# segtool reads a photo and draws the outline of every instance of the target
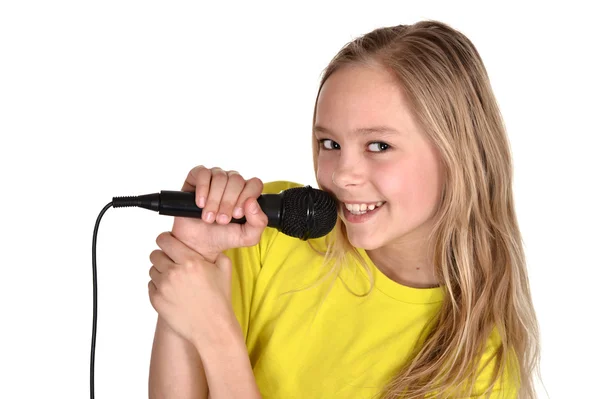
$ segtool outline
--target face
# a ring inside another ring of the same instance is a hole
[[[426,238],[431,229],[431,220],[437,208],[442,186],[442,169],[437,150],[428,140],[412,116],[402,89],[391,73],[379,66],[346,66],[333,73],[323,85],[317,103],[314,134],[320,143],[318,158],[317,178],[322,188],[334,195],[343,211],[342,220],[346,227],[349,240],[355,247],[371,250]]]

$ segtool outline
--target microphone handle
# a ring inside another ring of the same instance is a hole
[[[172,191],[162,190],[158,198],[157,210],[159,214],[180,217],[184,217],[201,218],[203,209],[198,207],[195,202],[195,192]],[[268,227],[280,228],[283,216],[282,197],[280,194],[263,194],[257,198],[257,202],[268,218]],[[240,218],[231,218],[230,223],[242,224],[246,223],[246,217]]]

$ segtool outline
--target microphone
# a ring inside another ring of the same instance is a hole
[[[286,189],[277,194],[263,194],[257,198],[257,202],[268,218],[268,226],[276,229],[289,236],[304,240],[321,237],[329,233],[335,226],[337,219],[337,208],[336,203],[332,196],[326,192],[309,186]],[[159,212],[159,214],[172,216],[183,217],[201,218],[202,208],[197,207],[195,200],[195,192],[167,191],[163,190],[159,193],[125,197],[113,197],[112,207],[138,207]],[[239,219],[232,218],[230,223],[242,224],[246,222],[245,216]]]

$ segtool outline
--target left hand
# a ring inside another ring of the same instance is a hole
[[[148,284],[150,301],[153,307],[175,332],[189,341],[200,350],[200,347],[218,345],[223,340],[232,336],[232,329],[240,329],[231,304],[231,260],[222,253],[218,255],[215,263],[210,262],[168,232],[158,235],[156,242],[162,250],[154,250],[149,257],[153,265],[150,269],[151,280]]]

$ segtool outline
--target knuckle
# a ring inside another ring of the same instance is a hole
[[[231,200],[227,199],[223,199],[219,206],[219,212],[223,212],[227,213],[230,212],[235,204],[235,202]]]
[[[171,233],[167,232],[163,232],[159,234],[156,239],[156,243],[160,246],[162,242],[163,244],[167,238],[167,236]]]
[[[262,192],[263,188],[263,181],[258,178],[254,177],[250,179],[249,179],[246,184],[251,186],[254,188],[256,188],[256,190],[258,193]]]
[[[211,185],[216,182],[219,182],[217,183],[222,184],[227,181],[228,177],[225,171],[221,170],[220,171],[216,171],[212,173]]]
[[[210,179],[211,174],[210,170],[203,167],[195,171],[193,178],[194,177],[195,182],[196,186],[203,185],[206,180]]]
[[[229,180],[236,183],[240,183],[242,186],[244,182],[245,184],[245,179],[239,174],[235,173],[237,174],[229,175]]]
[[[264,229],[265,228],[267,227],[268,223],[268,218],[265,213],[259,218],[258,222],[258,226]]]
[[[248,179],[248,183],[250,183],[260,185],[262,186],[263,182],[259,178],[255,177],[251,177],[253,178]]]
[[[199,169],[197,174],[198,180],[210,178],[211,174],[212,174],[211,170],[204,167],[200,168],[202,169]]]
[[[167,267],[166,272],[167,275],[179,273],[179,269],[177,265],[173,264],[169,264]]]
[[[193,258],[187,259],[185,263],[186,269],[187,270],[194,270],[198,269],[201,265],[198,258],[194,257]]]
[[[253,246],[257,244],[259,240],[259,238],[252,236],[245,236],[242,240],[242,245],[245,247]]]
[[[227,173],[222,168],[218,167],[215,167],[211,169],[213,176],[216,175],[223,176],[227,176]]]
[[[163,274],[164,278],[162,282],[167,283],[170,281],[176,280],[180,277],[181,273],[181,269],[180,271],[179,268],[170,267],[165,274],[164,272]]]
[[[190,176],[197,176],[205,170],[207,169],[202,165],[198,165],[191,169],[191,170],[189,173]]]
[[[190,257],[187,257],[182,260],[180,264],[181,268],[177,268],[177,272],[180,273],[185,270],[190,270],[195,268],[197,263],[195,259]]]
[[[190,181],[190,182],[194,180],[198,180],[202,174],[206,169],[203,165],[199,165],[194,167],[189,171],[188,176],[186,180]]]
[[[153,264],[154,262],[160,254],[161,250],[156,249],[152,251],[149,256],[150,262],[151,260]]]

